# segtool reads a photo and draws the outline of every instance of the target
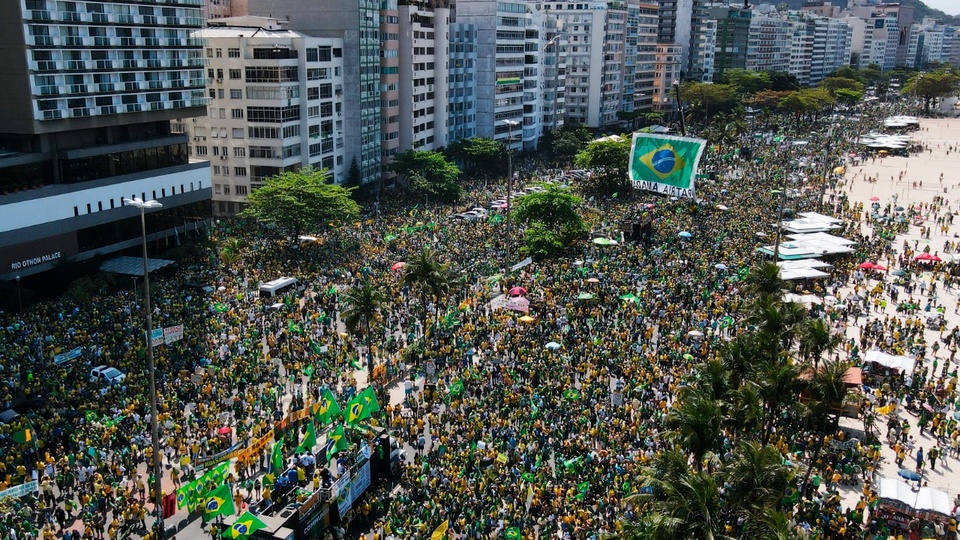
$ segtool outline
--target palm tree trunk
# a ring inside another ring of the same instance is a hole
[[[800,487],[800,495],[802,498],[811,475],[813,466],[817,461],[822,450],[824,437],[823,434],[826,431],[829,419],[829,415],[825,413],[821,430],[819,434],[816,449],[814,455],[812,456]]]
[[[365,331],[364,335],[365,341],[365,351],[367,355],[368,381],[368,385],[374,388],[374,392],[376,393],[376,387],[374,383],[374,362],[370,347],[370,325],[369,320],[365,320]]]

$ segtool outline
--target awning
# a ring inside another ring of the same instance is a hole
[[[865,358],[865,362],[874,362],[888,368],[898,370],[907,373],[913,372],[915,360],[907,356],[893,355],[877,350],[866,351]]]
[[[906,483],[897,479],[882,477],[880,481],[879,497],[882,503],[884,499],[902,504],[915,510],[936,512],[945,516],[952,516],[952,502],[948,494],[935,488],[925,487],[915,490]]]
[[[119,256],[107,260],[103,262],[100,268],[101,271],[136,276],[143,276],[143,259],[139,257]],[[148,268],[151,273],[175,263],[171,260],[148,258]]]

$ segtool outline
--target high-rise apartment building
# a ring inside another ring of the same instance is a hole
[[[476,136],[477,131],[476,120],[477,114],[476,83],[475,68],[477,64],[477,30],[474,24],[456,22],[450,24],[448,49],[449,61],[447,73],[449,90],[447,117],[448,135],[447,140],[452,142],[462,138],[471,138]]]
[[[725,71],[733,69],[745,69],[751,22],[753,14],[752,9],[729,5],[712,7],[708,9],[708,16],[717,22],[717,33],[715,49],[715,78],[719,78]]]
[[[249,16],[212,20],[208,28],[194,32],[194,38],[204,40],[210,104],[207,116],[181,122],[173,128],[190,136],[192,154],[211,160],[211,181],[213,189],[213,211],[215,215],[233,215],[242,211],[248,194],[261,186],[264,179],[286,171],[294,171],[306,166],[328,169],[334,182],[343,183],[349,166],[344,157],[343,84],[343,41],[339,38],[317,38],[286,30],[285,21]]]
[[[202,45],[190,33],[203,26],[203,0],[168,0],[162,3],[95,1],[12,0],[0,3],[0,73],[4,81],[0,92],[0,216],[0,279],[44,271],[60,260],[106,254],[139,245],[139,211],[123,206],[121,198],[133,196],[159,200],[165,208],[147,215],[148,238],[161,238],[209,215],[210,183],[208,162],[189,162],[186,136],[170,132],[170,120],[206,113]]]
[[[399,50],[404,51],[399,60],[399,91],[400,103],[404,105],[399,108],[399,146],[401,150],[431,150],[448,145],[448,88],[449,42],[447,37],[449,32],[450,8],[434,3],[407,2],[399,6]]]
[[[656,51],[658,24],[658,7],[657,3],[641,2],[637,0],[627,0],[627,27],[622,105],[620,109],[627,113],[652,109],[653,91],[655,85]]]
[[[391,102],[399,106],[399,73],[382,74],[382,66],[393,64],[382,59],[397,57],[399,40],[381,40],[381,2],[377,0],[360,0],[354,5],[335,0],[246,0],[248,14],[287,20],[289,29],[313,37],[340,37],[343,41],[344,112],[343,119],[348,129],[344,130],[345,155],[348,167],[354,159],[360,171],[362,184],[380,182],[383,171],[383,153],[391,151],[381,145],[382,111],[386,109],[389,118]],[[391,17],[397,13],[395,0],[386,0],[384,13]],[[388,97],[386,107],[383,102],[384,94]],[[386,20],[385,24],[390,25],[397,21]]]
[[[746,69],[752,71],[771,71],[789,73],[791,65],[791,56],[793,52],[794,31],[796,23],[792,21],[776,17],[770,17],[754,16],[750,22],[750,31],[747,48]]]

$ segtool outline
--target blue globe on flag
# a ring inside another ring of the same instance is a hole
[[[671,173],[675,166],[677,159],[675,151],[671,148],[667,147],[668,148],[663,148],[655,152],[651,161],[654,169],[661,174],[665,175]]]

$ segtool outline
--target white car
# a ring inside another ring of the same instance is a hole
[[[104,365],[100,365],[91,370],[90,381],[93,382],[99,381],[104,382],[109,385],[116,385],[121,383],[125,380],[126,376],[124,373],[115,368]]]
[[[482,219],[484,219],[488,217],[488,212],[486,209],[478,207],[474,207],[470,211],[475,213]]]
[[[504,205],[506,205],[506,200],[504,199],[498,199],[493,201],[489,204],[490,208],[499,210]]]

